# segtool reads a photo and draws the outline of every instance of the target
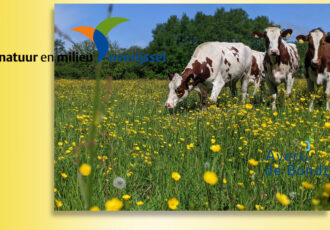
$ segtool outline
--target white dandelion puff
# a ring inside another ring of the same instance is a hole
[[[297,193],[295,192],[290,192],[289,195],[290,198],[293,199],[296,197]]]
[[[124,178],[120,177],[116,177],[113,182],[113,186],[118,189],[124,189],[126,186],[126,182]]]

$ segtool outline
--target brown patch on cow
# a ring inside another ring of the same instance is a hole
[[[240,62],[239,59],[240,58],[237,58],[237,62]]]
[[[231,50],[233,50],[237,53],[239,53],[238,49],[234,47],[231,47]]]
[[[232,75],[228,73],[229,80],[230,79],[232,79]]]
[[[222,54],[224,54],[226,53],[222,50],[221,49]]]
[[[230,68],[231,64],[225,57],[224,64],[229,66]]]
[[[212,62],[213,62],[210,58],[206,57],[206,63],[210,66],[211,70],[211,72],[215,72],[213,71]]]
[[[211,71],[210,73],[210,69],[213,71],[212,65],[213,61],[209,58],[207,56],[206,61],[205,61],[201,63],[197,60],[192,64],[192,68],[186,68],[182,74],[182,80],[181,85],[176,89],[176,93],[180,99],[184,94],[185,90],[188,90],[189,86],[192,85],[194,86],[200,83],[205,81],[206,79],[210,77]],[[210,68],[207,66],[208,64]]]
[[[251,71],[251,75],[254,75],[256,79],[257,83],[259,81],[260,71],[259,67],[257,63],[256,57],[254,56],[252,56],[252,62]]]
[[[330,71],[330,45],[329,43],[325,43],[323,46],[323,48],[321,50],[320,58],[321,62],[317,69],[317,74],[320,73],[325,73],[326,69],[328,70],[326,71]]]
[[[234,57],[239,58],[239,52],[237,48],[233,47],[232,46],[230,50],[234,51],[232,52],[234,56]],[[239,62],[239,61],[238,60],[238,62]]]

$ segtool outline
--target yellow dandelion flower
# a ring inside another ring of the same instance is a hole
[[[239,187],[244,187],[244,184],[241,182],[239,182],[237,183]]]
[[[259,162],[252,158],[253,159],[249,159],[248,162],[251,166],[256,166],[260,163]]]
[[[58,200],[55,200],[55,203],[58,208],[63,206],[63,205],[62,201]]]
[[[136,203],[138,206],[141,206],[145,203],[143,201],[139,201]]]
[[[61,173],[62,178],[66,179],[68,176],[66,173]]]
[[[284,194],[277,193],[276,196],[277,200],[283,205],[286,206],[290,204],[291,202],[289,198]]]
[[[210,151],[211,150],[214,152],[219,152],[221,150],[221,146],[218,144],[217,145],[213,145],[210,147]]]
[[[227,184],[227,182],[226,178],[223,178],[223,184]]]
[[[306,182],[302,182],[302,184],[305,188],[309,190],[314,188],[314,185],[309,183],[305,181]]]
[[[61,146],[59,147],[63,146],[63,142],[58,142],[58,146]]]
[[[264,207],[260,205],[255,205],[256,210],[260,211],[264,210]]]
[[[179,201],[175,198],[171,198],[173,199],[168,200],[168,207],[172,210],[176,210],[178,205],[179,205]]]
[[[246,104],[245,107],[247,110],[252,110],[253,109],[253,105],[251,104]]]
[[[83,163],[80,167],[79,169],[80,173],[84,176],[86,176],[90,175],[91,171],[91,166],[89,164]]]
[[[54,188],[54,193],[56,193],[58,191],[57,188]]]
[[[326,129],[330,129],[330,122],[326,122],[324,125],[325,130]]]
[[[239,209],[241,211],[245,209],[244,205],[238,204],[237,203],[236,208]]]
[[[216,140],[212,138],[211,141],[212,145],[213,144],[217,141]]]
[[[117,198],[113,198],[113,199],[106,201],[105,206],[106,211],[119,211],[123,206],[123,202]]]
[[[100,211],[100,210],[98,206],[94,206],[90,208],[90,211]]]
[[[194,143],[192,143],[186,146],[187,150],[189,150],[194,147]]]
[[[132,197],[130,195],[126,194],[121,197],[125,200],[128,200]]]
[[[312,199],[312,203],[314,206],[319,205],[320,201],[319,199],[314,199],[316,198]]]
[[[180,180],[181,176],[178,172],[172,172],[172,175],[171,175],[174,180],[176,181]]]
[[[274,116],[278,116],[278,112],[274,112],[273,114]]]
[[[325,190],[323,191],[329,194],[330,194],[330,183],[327,183],[325,184],[323,189]]]
[[[214,172],[208,171],[204,173],[204,181],[209,184],[211,185],[215,185],[218,181],[218,177],[217,176]]]

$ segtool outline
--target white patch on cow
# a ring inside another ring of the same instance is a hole
[[[320,54],[318,54],[320,43],[321,40],[324,34],[320,30],[316,30],[310,33],[310,34],[312,38],[315,50],[313,60],[312,58],[312,62],[317,61],[318,59],[318,55]]]
[[[276,27],[269,27],[265,29],[266,34],[269,40],[269,47],[267,51],[267,53],[270,55],[273,53],[271,52],[275,52],[279,54],[279,45],[278,41],[281,35],[281,31],[280,28]]]

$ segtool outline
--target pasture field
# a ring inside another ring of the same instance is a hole
[[[87,142],[93,114],[94,80],[55,80],[54,149],[54,210],[234,210],[330,210],[330,181],[327,175],[314,176],[298,175],[288,176],[286,170],[289,164],[304,168],[329,167],[330,145],[330,112],[326,112],[323,94],[317,99],[313,113],[308,111],[308,96],[305,79],[296,79],[291,97],[285,99],[282,85],[279,96],[277,113],[270,110],[268,96],[263,103],[260,95],[250,98],[246,105],[242,105],[241,97],[232,97],[228,88],[223,89],[217,104],[210,106],[206,111],[201,110],[198,94],[193,93],[172,112],[162,107],[168,95],[167,80],[127,80],[113,81],[109,96],[103,113],[96,114],[100,121],[96,125],[94,145]],[[280,159],[265,159],[271,149],[275,153],[305,153],[304,157],[308,156],[307,162]],[[281,169],[280,175],[265,176],[265,170],[270,166]],[[100,95],[106,96],[107,81],[103,80],[101,84]],[[311,148],[307,153],[305,140],[310,140]],[[95,154],[87,154],[90,146],[94,146]],[[125,181],[114,181],[118,177],[122,177]],[[251,85],[250,92],[254,89]]]

